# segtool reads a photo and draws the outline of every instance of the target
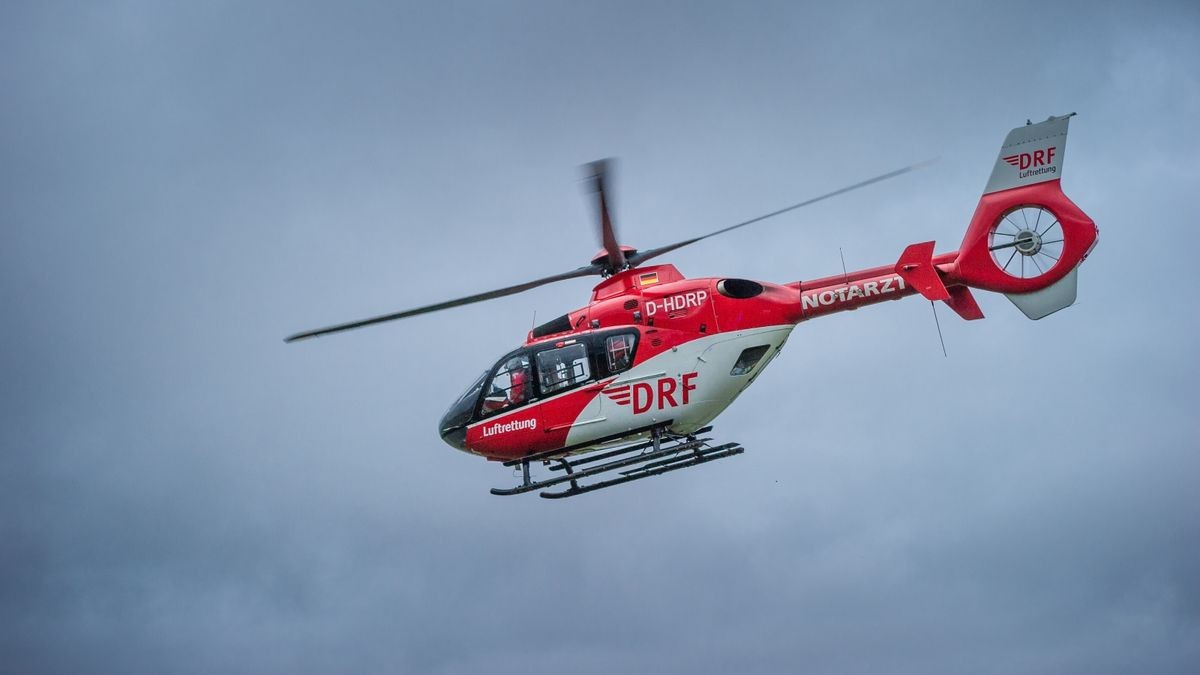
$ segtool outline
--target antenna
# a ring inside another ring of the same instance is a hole
[[[848,274],[843,254],[842,247],[839,247],[839,255],[841,259],[841,263],[843,268],[843,274],[844,284],[848,284]]]
[[[936,304],[931,300],[930,302],[936,325],[944,357],[948,357],[946,350],[944,341],[936,311]]]

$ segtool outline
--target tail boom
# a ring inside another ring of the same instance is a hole
[[[799,292],[800,304],[796,320],[802,321],[830,314],[857,309],[861,307],[910,296],[919,293],[918,289],[908,282],[897,271],[895,265],[887,265],[809,281],[796,281],[785,286]],[[933,257],[934,264],[947,264],[955,260],[956,252]]]

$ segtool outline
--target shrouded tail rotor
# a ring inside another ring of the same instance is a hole
[[[1034,279],[1052,270],[1062,258],[1064,234],[1061,222],[1045,207],[1036,205],[1017,207],[1002,216],[993,227],[990,234],[989,247],[993,260],[1005,272],[1017,279]]]
[[[1072,114],[1013,129],[1008,135],[994,166],[993,171],[965,236],[957,259],[947,272],[946,281],[1005,294],[1029,318],[1038,319],[1071,305],[1076,299],[1077,269],[1098,241],[1098,230],[1093,221],[1065,196],[1060,186],[1068,125]]]

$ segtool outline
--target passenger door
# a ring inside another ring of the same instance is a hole
[[[547,433],[564,435],[576,427],[601,421],[600,406],[594,386],[588,386],[595,382],[595,372],[586,344],[583,340],[568,340],[553,347],[536,352],[534,356],[538,394],[540,399],[541,423]]]

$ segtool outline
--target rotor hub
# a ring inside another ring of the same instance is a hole
[[[599,266],[604,266],[604,276],[610,276],[628,268],[628,263],[621,269],[614,269],[608,265],[610,258],[609,253],[606,249],[601,249],[592,257],[591,264]],[[620,249],[624,256],[628,257],[635,254],[639,251],[634,247],[626,245],[620,245]]]
[[[1026,229],[1019,232],[1014,239],[1014,244],[1017,251],[1025,256],[1032,256],[1038,253],[1042,247],[1042,238],[1036,231]]]

